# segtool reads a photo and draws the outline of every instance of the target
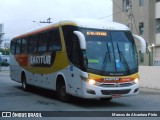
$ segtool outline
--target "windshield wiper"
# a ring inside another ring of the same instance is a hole
[[[103,63],[102,70],[100,71],[105,72],[105,70],[107,66],[109,54],[110,53],[106,52],[105,57],[103,61]]]
[[[108,45],[107,43],[107,50],[108,50],[105,54],[105,59],[104,57],[103,63],[102,70],[100,71],[105,72],[106,66],[107,68],[108,58],[110,62],[111,60],[109,52],[110,54],[109,50]]]
[[[122,58],[122,62],[124,66],[128,73],[130,72],[130,69],[128,64],[125,58],[123,53],[120,51],[120,55]]]
[[[120,58],[123,64],[125,69],[126,69],[129,74],[130,70],[130,69],[126,59],[124,56],[123,52],[119,50],[119,46],[117,42],[117,44],[118,52],[120,56]]]

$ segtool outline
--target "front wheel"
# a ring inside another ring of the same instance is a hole
[[[62,102],[68,102],[69,100],[69,96],[66,92],[66,86],[64,82],[63,82],[59,83],[59,85],[57,87],[57,95]]]

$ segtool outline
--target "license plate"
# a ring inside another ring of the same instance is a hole
[[[112,94],[112,98],[120,98],[122,96],[118,94],[114,94],[113,96]]]

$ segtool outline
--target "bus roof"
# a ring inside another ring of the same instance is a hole
[[[125,25],[115,22],[108,22],[103,20],[97,19],[73,19],[71,20],[64,21],[61,23],[63,26],[63,23],[73,23],[80,27],[93,28],[99,29],[114,30],[129,30],[129,28]]]
[[[30,36],[44,31],[50,30],[59,26],[70,25],[81,27],[88,28],[102,29],[109,30],[128,30],[130,29],[126,26],[122,24],[114,22],[108,22],[103,20],[95,19],[70,19],[72,20],[67,20],[61,21],[57,23],[50,25],[46,27],[41,28],[30,32],[28,32],[24,34],[18,36],[13,39],[17,39],[18,38]]]

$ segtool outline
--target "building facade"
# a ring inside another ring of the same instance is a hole
[[[143,37],[146,41],[148,45],[149,50],[147,54],[141,54],[141,51],[138,50],[139,56],[139,63],[142,65],[151,65],[160,66],[160,11],[160,0],[113,0],[113,21],[118,22],[125,24],[130,27],[130,28],[134,34],[137,34]],[[139,47],[139,43],[137,43],[138,48]]]
[[[2,24],[0,24],[0,49],[2,47],[2,43],[4,34],[4,25]]]

